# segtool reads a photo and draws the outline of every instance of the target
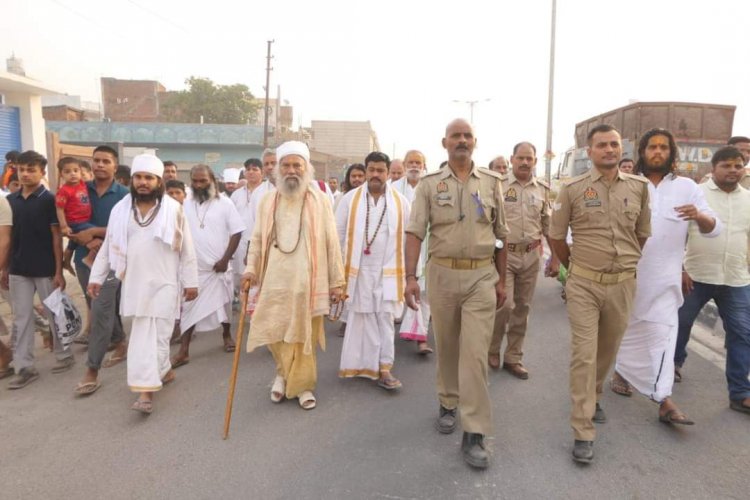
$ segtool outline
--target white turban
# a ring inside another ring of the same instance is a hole
[[[298,141],[289,141],[280,145],[276,150],[277,161],[280,163],[284,157],[291,155],[297,155],[305,159],[306,163],[310,165],[310,153],[308,147],[305,143]]]
[[[131,174],[139,173],[146,173],[154,175],[160,178],[163,177],[164,166],[161,160],[153,154],[141,154],[134,157],[131,167]]]
[[[223,171],[222,175],[224,182],[233,183],[238,183],[240,175],[240,170],[236,168],[228,168]]]

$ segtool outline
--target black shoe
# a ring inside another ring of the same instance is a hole
[[[750,406],[745,406],[743,403],[744,400],[730,400],[730,409],[740,412],[748,414],[750,414]]]
[[[594,423],[600,423],[598,424],[606,423],[607,419],[606,415],[603,409],[599,403],[597,401],[596,406],[596,408],[595,413],[592,419]]]
[[[484,437],[482,434],[463,432],[462,451],[464,459],[470,466],[483,469],[488,467],[489,463],[489,453],[487,452],[483,441]]]
[[[19,370],[18,374],[13,377],[8,385],[8,389],[14,390],[22,388],[39,378],[38,372],[32,367],[27,367]]]
[[[441,433],[446,434],[450,434],[454,432],[456,427],[456,409],[447,409],[441,405],[440,407],[438,420],[437,418],[436,423],[436,429]]]
[[[593,460],[594,455],[593,448],[593,441],[574,440],[574,447],[572,453],[574,461],[581,463],[590,464]]]

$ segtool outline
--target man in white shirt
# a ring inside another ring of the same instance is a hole
[[[691,179],[677,176],[674,172],[678,151],[672,133],[663,129],[651,129],[641,137],[638,152],[638,171],[648,179],[652,234],[645,244],[637,269],[636,292],[629,322],[619,348],[611,388],[617,394],[631,396],[633,387],[659,404],[659,420],[665,423],[689,425],[693,423],[677,406],[671,398],[674,375],[673,359],[678,329],[678,310],[683,300],[681,288],[681,270],[689,227],[698,226],[697,234],[711,238],[720,235],[722,226],[707,203],[701,189]]]
[[[747,267],[748,237],[750,233],[750,192],[740,187],[739,183],[744,174],[744,160],[741,152],[731,145],[718,150],[712,157],[712,179],[700,185],[708,203],[726,228],[717,238],[702,238],[698,236],[696,227],[690,227],[683,276],[683,290],[685,301],[679,312],[679,324],[678,337],[674,361],[678,371],[683,365],[687,355],[686,348],[693,323],[703,306],[712,298],[715,302],[723,321],[727,353],[726,372],[731,409],[750,415],[750,306],[750,274]]]
[[[193,197],[184,201],[184,213],[191,232],[197,258],[200,295],[196,300],[183,303],[180,324],[182,334],[180,350],[172,361],[174,369],[189,362],[189,348],[193,331],[211,331],[221,327],[225,352],[232,352],[236,349],[230,333],[232,295],[233,296],[231,260],[239,244],[245,225],[231,200],[219,194],[215,176],[211,168],[205,165],[196,165],[191,170],[191,180],[193,191]]]

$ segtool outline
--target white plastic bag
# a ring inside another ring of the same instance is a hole
[[[44,301],[44,305],[53,313],[58,334],[63,346],[65,347],[71,344],[74,337],[81,332],[83,320],[80,313],[77,309],[68,295],[57,287]]]

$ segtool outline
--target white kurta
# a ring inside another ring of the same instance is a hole
[[[683,301],[681,286],[681,273],[689,224],[696,224],[681,219],[674,207],[691,204],[701,211],[716,217],[706,202],[702,191],[692,180],[682,177],[667,175],[656,187],[652,182],[648,183],[650,199],[652,236],[647,240],[637,267],[637,278],[636,293],[629,323],[619,348],[615,370],[640,392],[659,403],[671,395],[674,373],[673,359],[677,336],[678,310]],[[707,237],[717,236],[722,230],[721,222],[717,219],[716,228]]]
[[[170,351],[169,347],[175,319],[179,318],[180,292],[183,288],[198,288],[197,264],[190,231],[186,223],[182,227],[182,243],[180,252],[174,250],[155,235],[154,224],[144,227],[136,223],[131,211],[127,211],[127,270],[122,281],[120,305],[120,313],[123,317],[132,319],[128,348],[127,367],[127,380],[131,390],[138,392],[159,390],[162,385],[161,380],[171,368],[169,357]],[[109,254],[110,239],[109,235],[102,245],[91,274],[91,282],[102,283],[110,269]],[[153,209],[144,217],[139,217],[141,222],[148,219]]]
[[[339,373],[340,377],[362,377],[378,379],[382,370],[390,370],[394,362],[395,353],[394,338],[394,316],[401,313],[402,303],[396,300],[386,300],[384,290],[383,271],[388,266],[389,242],[393,244],[394,239],[389,239],[389,234],[394,229],[389,226],[389,216],[385,214],[380,228],[375,236],[375,229],[385,209],[392,211],[398,208],[393,206],[386,206],[386,195],[381,196],[376,205],[371,197],[365,197],[370,208],[369,229],[369,237],[374,238],[367,255],[364,250],[366,244],[362,246],[356,278],[346,287],[351,296],[347,301],[347,326],[343,342]],[[350,204],[352,197],[348,196],[337,209],[336,218],[340,241],[345,244],[348,219],[351,209]],[[409,203],[402,199],[403,220],[408,220],[409,212]],[[365,220],[359,220],[355,227],[364,232]],[[394,251],[403,253],[403,247]],[[343,252],[346,260],[346,247]]]
[[[196,199],[185,200],[184,204],[185,216],[191,231],[198,265],[198,274],[200,286],[200,293],[197,299],[183,304],[180,326],[183,333],[193,326],[197,332],[213,330],[230,321],[231,315],[231,302],[233,297],[232,266],[225,273],[218,273],[213,270],[214,265],[223,257],[232,236],[244,231],[246,227],[230,198],[220,196],[199,204]]]
[[[234,276],[234,286],[239,287],[239,279],[243,272],[245,267],[245,260],[254,224],[255,216],[253,212],[252,197],[254,192],[259,186],[251,191],[245,185],[243,187],[234,191],[230,199],[234,204],[237,211],[246,227],[242,234],[240,242],[232,260],[232,264]]]

